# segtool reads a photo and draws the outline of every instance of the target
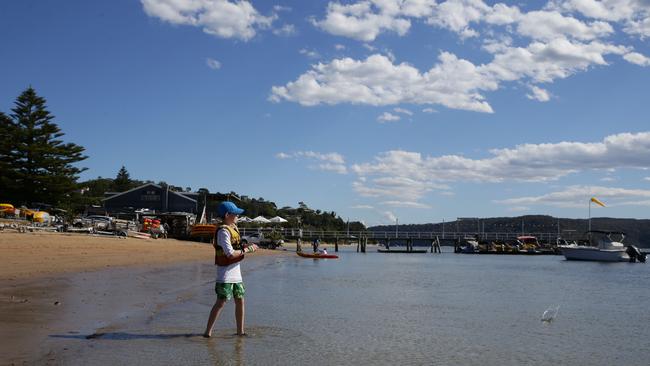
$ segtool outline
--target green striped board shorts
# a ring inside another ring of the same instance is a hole
[[[245,291],[245,287],[243,282],[237,283],[218,283],[218,281],[215,285],[215,290],[218,299],[222,299],[229,300],[232,298],[240,299],[244,298]]]

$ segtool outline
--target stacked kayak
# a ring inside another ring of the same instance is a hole
[[[216,225],[208,224],[196,224],[191,227],[190,237],[195,238],[210,238],[214,237],[216,230]]]
[[[338,255],[330,254],[310,253],[297,252],[298,256],[306,258],[321,259],[339,259]]]

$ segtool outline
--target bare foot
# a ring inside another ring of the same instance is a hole
[[[244,332],[245,333],[237,333],[236,335],[240,337],[249,337],[249,335],[248,334]]]
[[[202,336],[205,338],[209,338],[211,337],[211,333],[204,333]]]

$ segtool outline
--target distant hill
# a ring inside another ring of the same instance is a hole
[[[471,219],[447,222],[444,223],[446,232],[453,232],[457,230],[461,232],[474,233],[478,231],[506,233],[522,233],[522,220],[525,233],[558,233],[558,219],[561,234],[566,237],[574,237],[587,231],[588,219],[577,219],[559,218],[543,215],[527,215],[516,217],[506,217]],[[597,230],[622,231],[627,234],[625,243],[637,245],[641,247],[650,247],[650,220],[629,219],[621,218],[592,218],[592,229]],[[398,231],[421,232],[441,232],[443,223],[430,223],[428,224],[398,225]],[[367,228],[371,231],[395,231],[395,225],[383,225]]]

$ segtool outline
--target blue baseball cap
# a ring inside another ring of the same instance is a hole
[[[226,213],[239,215],[243,213],[245,211],[242,209],[237,207],[234,203],[227,201],[219,204],[217,211],[218,215],[222,217],[226,214],[228,214]]]

